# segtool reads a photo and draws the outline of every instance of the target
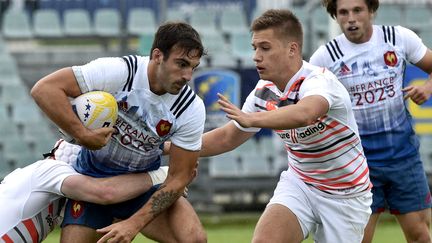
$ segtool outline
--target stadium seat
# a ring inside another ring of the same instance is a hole
[[[44,119],[39,108],[38,107],[31,98],[26,101],[21,101],[12,103],[12,119],[15,123],[24,125],[25,124],[31,122],[39,122],[43,120]]]
[[[188,22],[188,17],[186,13],[180,9],[175,8],[171,8],[167,10],[166,15],[166,20],[169,21],[181,21]]]
[[[94,29],[96,34],[101,37],[117,37],[121,35],[121,17],[119,11],[116,9],[103,8],[101,9],[97,9],[95,10],[94,21]]]
[[[154,13],[153,10],[146,8],[132,8],[129,13],[127,23],[127,28],[128,34],[138,36],[142,34],[154,34],[156,31],[157,21]]]
[[[204,8],[200,8],[202,9],[197,9],[190,14],[190,17],[189,22],[200,34],[204,34],[209,33],[209,34],[216,33],[220,32],[217,27],[216,22],[216,12],[213,10],[208,9]]]
[[[2,86],[15,85],[21,85],[22,83],[19,73],[17,63],[14,57],[9,54],[4,52],[0,54],[0,85]]]
[[[221,31],[225,34],[229,35],[230,36],[234,33],[242,33],[246,32],[247,33],[249,32],[246,15],[245,14],[242,9],[229,9],[222,11],[220,18],[220,23]]]
[[[138,52],[140,55],[149,56],[150,54],[150,53],[154,38],[154,34],[142,34],[139,39],[139,43]]]
[[[241,163],[242,167],[241,174],[244,177],[267,177],[274,176],[275,174],[273,169],[271,166],[269,159],[266,155],[259,153],[242,153],[241,157]]]
[[[402,24],[404,21],[403,17],[403,13],[400,5],[390,4],[380,4],[379,8],[377,11],[374,22],[379,25],[388,25],[392,26]]]
[[[231,37],[231,44],[232,52],[233,56],[241,60],[249,61],[253,60],[254,52],[254,51],[251,44],[251,34],[249,33],[233,33]]]
[[[34,36],[42,38],[58,38],[63,37],[64,33],[63,34],[62,26],[60,22],[60,17],[57,11],[53,9],[41,9],[34,12],[33,20],[33,24]]]
[[[66,9],[64,12],[64,23],[63,27],[65,35],[69,36],[78,37],[88,37],[94,35],[94,31],[92,25],[89,12],[87,10],[83,9]]]
[[[30,23],[29,15],[23,10],[8,9],[4,13],[2,24],[2,31],[4,38],[9,39],[26,39],[33,38],[33,32]]]
[[[18,102],[19,103],[25,103],[29,102],[34,103],[34,102],[30,97],[29,92],[27,88],[24,84],[20,83],[16,84],[1,85],[2,92],[1,93],[0,100],[2,104],[11,105],[13,105],[12,106]],[[1,63],[0,61],[0,65],[1,67]],[[16,98],[19,97],[18,99]]]
[[[419,35],[423,42],[427,47],[432,48],[432,31],[429,27],[429,29],[424,29],[421,31],[420,31]]]
[[[211,157],[209,157],[209,175],[212,177],[218,178],[223,177],[236,177],[240,175],[239,158],[236,154],[228,152],[228,153],[223,154]]]
[[[3,148],[3,152],[6,163],[10,164],[15,168],[19,167],[23,167],[29,164],[34,162],[35,159],[28,143],[18,136],[14,136],[16,137],[1,138],[0,142],[1,142]]]
[[[432,14],[431,9],[423,5],[406,5],[405,8],[406,19],[405,22],[405,26],[418,33],[422,30],[430,29],[430,28],[432,24]]]
[[[224,38],[222,34],[218,32],[206,32],[202,34],[201,35],[203,44],[205,48],[210,56],[215,55],[218,53],[224,52],[225,53],[229,53],[230,51],[228,46],[226,43]]]

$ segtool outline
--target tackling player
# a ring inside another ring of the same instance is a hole
[[[56,146],[55,152],[52,158],[38,161],[23,168],[19,168],[7,175],[0,185],[0,213],[1,217],[0,230],[0,241],[7,243],[16,242],[42,242],[46,237],[63,219],[63,208],[67,197],[72,199],[81,200],[102,204],[112,204],[128,200],[148,191],[154,185],[162,183],[166,179],[167,167],[162,167],[158,170],[147,173],[138,173],[105,178],[95,178],[78,174],[70,164],[78,156],[79,146],[60,141]]]
[[[157,241],[198,242],[206,242],[206,235],[198,217],[189,202],[181,196],[187,186],[194,177],[197,160],[201,146],[201,136],[204,128],[205,110],[203,102],[187,84],[198,65],[204,52],[200,37],[196,30],[186,23],[169,22],[158,27],[149,57],[137,56],[127,56],[120,58],[101,58],[84,65],[61,69],[39,80],[32,89],[31,93],[38,105],[58,126],[83,146],[74,167],[80,173],[96,177],[104,177],[126,173],[151,171],[159,168],[161,151],[160,146],[169,138],[174,145],[170,148],[169,172],[166,180],[150,198],[143,196],[121,204],[106,206],[88,203],[67,203],[62,233],[62,242],[94,242],[98,237],[95,230],[104,235],[99,242],[131,241],[140,230],[148,237]],[[68,99],[93,90],[99,90],[109,92],[115,96],[119,105],[119,112],[114,134],[110,136],[111,129],[91,131],[85,128],[73,113]],[[127,219],[109,226],[114,218]],[[73,213],[73,209],[79,206],[84,209],[78,214]]]
[[[204,134],[201,156],[211,156],[231,150],[243,143],[262,128],[273,128],[282,139],[288,154],[288,170],[283,171],[273,196],[259,220],[254,232],[253,242],[300,242],[314,232],[315,242],[361,242],[363,235],[363,231],[371,213],[370,206],[372,199],[368,169],[350,103],[349,95],[343,86],[330,71],[312,65],[302,60],[302,50],[303,36],[301,22],[288,10],[268,10],[252,22],[252,45],[255,51],[254,60],[261,79],[247,98],[241,111],[221,95],[219,101],[224,111],[228,113],[228,117],[236,121]]]
[[[383,26],[373,25],[373,18],[379,6],[379,0],[327,0],[322,2],[331,17],[336,19],[343,33],[321,47],[311,56],[310,63],[320,66],[326,67],[336,75],[349,92],[362,143],[368,162],[373,189],[372,215],[366,229],[364,242],[372,242],[374,232],[380,213],[387,208],[397,219],[402,228],[408,242],[431,242],[430,230],[431,214],[431,197],[424,169],[419,154],[419,141],[413,129],[411,116],[408,111],[405,100],[409,98],[418,105],[422,104],[430,98],[432,91],[432,82],[430,78],[424,85],[403,87],[403,80],[407,63],[410,62],[430,74],[432,73],[432,51],[426,47],[414,32],[401,26]]]

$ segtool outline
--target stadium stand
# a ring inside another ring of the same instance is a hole
[[[4,42],[0,37],[0,138],[22,137],[21,141],[6,145],[4,140],[0,139],[0,178],[17,166],[32,162],[40,158],[42,153],[47,152],[58,137],[57,130],[40,114],[35,116],[35,109],[28,111],[18,105],[14,105],[17,96],[32,103],[28,93],[29,87],[42,76],[57,68],[86,62],[100,56],[118,56],[128,54],[148,55],[153,41],[154,27],[164,20],[182,20],[190,23],[202,33],[204,45],[209,51],[208,61],[199,67],[230,69],[242,74],[242,96],[249,93],[246,87],[251,87],[256,78],[252,79],[244,73],[256,73],[249,30],[250,21],[264,11],[255,0],[245,0],[226,8],[223,4],[231,1],[216,0],[196,1],[168,1],[165,10],[161,6],[162,1],[118,0],[66,0],[40,0],[37,7],[4,10],[1,20],[1,31]],[[271,137],[262,136],[257,140],[250,140],[236,150],[224,155],[200,159],[199,175],[190,187],[190,200],[195,204],[204,203],[207,210],[210,205],[219,204],[224,208],[234,205],[265,205],[276,184],[280,170],[287,168],[286,152],[275,145]],[[432,47],[431,12],[429,0],[383,0],[376,18],[376,23],[393,25],[398,24],[413,28],[418,32],[427,46]],[[322,10],[318,1],[293,1],[292,9],[303,23],[305,37],[303,47],[306,61],[317,46],[329,38],[329,18]],[[431,139],[422,135],[421,148],[422,158],[427,169],[432,172]],[[42,34],[41,28],[58,21],[55,28],[58,34],[60,28],[61,35]],[[122,40],[128,41],[128,49],[106,50],[107,43],[120,46]],[[57,20],[43,22],[38,15],[43,12],[50,12]],[[27,148],[32,157],[27,152],[18,155],[13,147],[9,153],[9,146],[22,148]],[[86,46],[88,38],[104,48],[95,48],[93,42]],[[51,45],[58,40],[62,45]],[[28,118],[32,113],[35,118]]]

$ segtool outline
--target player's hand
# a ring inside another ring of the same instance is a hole
[[[76,138],[78,144],[87,148],[88,149],[92,150],[96,150],[100,149],[106,145],[109,141],[115,129],[113,128],[103,127],[105,128],[101,128],[92,130],[87,129],[87,133],[80,134],[80,136]]]
[[[416,86],[410,85],[401,90],[406,93],[404,97],[404,99],[412,98],[411,99],[412,101],[418,105],[420,105],[427,101],[430,97],[432,92],[432,90],[430,86],[429,82],[427,82],[423,85],[419,86]]]
[[[113,243],[128,243],[132,241],[139,232],[141,230],[137,228],[133,221],[129,220],[124,220],[101,229],[98,229],[97,232],[98,233],[104,234],[102,238],[97,241],[97,243],[102,243],[106,242]]]
[[[218,104],[221,105],[221,110],[222,110],[227,113],[227,117],[234,120],[240,124],[243,127],[247,128],[252,126],[251,120],[249,115],[248,114],[243,112],[237,107],[233,104],[225,97],[222,95],[218,93],[219,101],[218,99]]]

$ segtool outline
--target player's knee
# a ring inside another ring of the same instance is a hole
[[[426,227],[419,227],[414,230],[413,230],[407,234],[408,240],[408,242],[425,243],[430,243],[432,242],[429,229],[425,226]]]
[[[194,243],[206,243],[207,241],[207,235],[204,229],[203,228],[199,228],[199,229],[193,231],[193,233],[189,236],[191,237],[189,242]]]

